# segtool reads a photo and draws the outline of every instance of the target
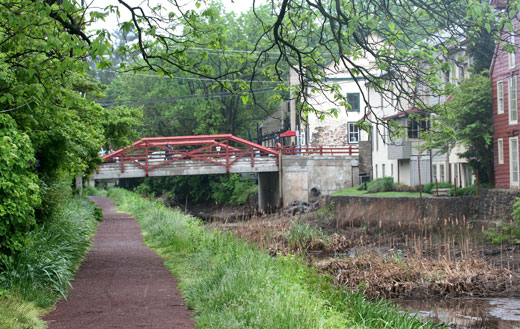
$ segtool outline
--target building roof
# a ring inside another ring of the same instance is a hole
[[[410,114],[420,112],[423,110],[416,108],[412,108],[404,111],[400,111],[397,113],[387,116],[382,119],[387,120],[399,118],[407,116]]]

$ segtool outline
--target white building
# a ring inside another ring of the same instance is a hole
[[[429,126],[433,115],[420,109],[402,104],[398,107],[394,98],[387,95],[384,97],[370,87],[371,92],[376,95],[371,102],[373,114],[384,121],[382,125],[374,124],[372,128],[372,155],[373,173],[372,178],[393,177],[394,181],[409,185],[423,184],[435,181],[457,183],[458,186],[466,186],[472,184],[473,180],[472,172],[466,160],[457,155],[464,150],[459,144],[450,150],[449,154],[439,152],[435,150],[429,151],[420,151],[420,145],[422,144],[421,135]],[[445,85],[449,84],[458,84],[464,79],[469,77],[468,70],[471,61],[466,55],[465,49],[458,48],[452,50],[448,53],[446,61],[450,62],[450,69],[446,72],[440,72],[440,77]],[[424,104],[424,108],[443,103],[447,100],[446,96],[433,95],[425,86],[418,83],[415,89],[417,96]],[[387,127],[392,125],[392,122],[401,128],[401,136],[392,136]]]

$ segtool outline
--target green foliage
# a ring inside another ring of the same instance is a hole
[[[61,208],[69,199],[72,193],[72,186],[70,177],[61,173],[59,176],[57,172],[53,178],[44,178],[39,181],[41,198],[42,198],[42,202],[36,209],[37,219],[39,223],[43,223],[46,220],[54,217],[54,212]]]
[[[394,185],[393,178],[391,177],[384,177],[382,178],[376,179],[367,183],[367,193],[374,193],[391,191],[394,189]]]
[[[479,171],[480,182],[490,182],[493,186],[493,146],[492,142],[493,130],[492,99],[492,93],[491,82],[486,72],[481,74],[473,74],[471,78],[464,81],[450,100],[435,109],[436,116],[432,122],[432,129],[423,135],[426,142],[423,147],[432,150],[446,152],[453,148],[457,143],[465,146],[466,150],[460,156],[467,159],[472,168]]]
[[[42,308],[49,308],[58,298],[66,296],[76,269],[90,246],[90,240],[96,230],[96,208],[88,199],[77,197],[67,202],[55,212],[55,217],[47,220],[45,224],[24,235],[21,245],[17,253],[9,257],[2,257],[0,266],[4,269],[0,274],[0,289],[6,290],[10,296],[18,296],[25,301],[29,301]]]
[[[320,276],[314,269],[308,267],[302,259],[292,256],[274,258],[256,247],[234,238],[230,233],[222,234],[216,231],[205,230],[200,223],[176,210],[168,209],[160,204],[144,200],[125,190],[111,189],[108,194],[119,206],[121,210],[132,213],[143,228],[146,243],[160,253],[166,260],[165,264],[176,276],[180,283],[180,288],[190,308],[195,311],[197,326],[201,328],[253,328],[258,329],[287,328],[397,328],[435,328],[436,326],[402,314],[392,305],[382,302],[375,304],[368,301],[361,295],[339,290],[332,286],[328,278]]]
[[[257,190],[257,186],[253,182],[248,180],[242,181],[239,174],[232,174],[225,176],[219,176],[217,181],[210,181],[211,197],[215,202],[223,204],[244,204],[248,199],[254,195]]]
[[[115,150],[126,146],[139,139],[139,134],[136,128],[142,125],[143,115],[142,108],[132,108],[124,106],[109,107],[105,112],[105,117],[103,121],[105,140],[105,149],[109,149],[111,145]]]
[[[470,185],[463,188],[457,188],[457,196],[473,196],[477,195],[477,187],[474,183],[473,185]],[[454,196],[455,192],[455,188],[452,186],[450,190],[450,195],[453,196]]]
[[[38,181],[36,174],[33,172],[35,163],[34,154],[29,137],[18,129],[13,119],[9,116],[5,114],[0,114],[0,255],[3,253],[11,253],[17,250],[21,247],[20,241],[25,233],[35,226],[34,208],[40,204]]]
[[[287,241],[289,246],[292,250],[296,250],[304,252],[312,245],[319,241],[326,244],[327,237],[321,229],[313,227],[306,223],[301,223],[296,221],[292,221],[290,225],[289,229],[284,236]]]
[[[516,244],[520,243],[520,223],[516,222],[511,222],[513,223],[505,224],[503,223],[494,228],[487,229],[482,233],[484,233],[484,237],[490,241],[494,244],[505,244],[503,243],[509,244],[513,243]]]
[[[38,329],[43,329],[47,328],[47,324],[39,318],[40,316],[40,311],[33,303],[25,301],[20,297],[0,291],[0,328],[19,329],[17,328]]]
[[[173,198],[182,203],[187,199],[190,202],[214,202],[222,204],[243,204],[257,192],[257,186],[253,181],[246,179],[242,180],[240,174],[230,174],[228,175],[206,175],[186,177],[182,176],[155,178],[146,178],[138,186],[133,188],[134,192],[144,196],[152,198],[156,196],[165,195],[169,198]],[[132,188],[130,185],[126,187]]]
[[[119,75],[111,82],[107,89],[108,98],[116,104],[121,103],[130,106],[140,106],[144,114],[144,126],[139,129],[142,136],[163,136],[200,135],[228,133],[243,137],[248,137],[249,131],[279,108],[280,99],[271,97],[282,93],[274,90],[279,82],[271,82],[262,71],[276,59],[269,57],[255,64],[253,55],[247,55],[250,45],[255,43],[260,36],[255,15],[245,15],[239,18],[233,13],[224,13],[222,5],[216,2],[207,3],[206,14],[199,18],[195,14],[197,25],[184,26],[184,33],[192,36],[191,42],[201,45],[209,43],[215,51],[198,48],[181,60],[186,62],[180,68],[164,63],[164,69],[175,78],[161,77],[153,74]],[[225,74],[225,78],[219,83],[207,78],[198,78],[185,71],[188,66],[192,71],[205,70],[204,75]],[[254,82],[250,84],[243,81],[244,77],[249,77],[255,72]],[[241,91],[250,88],[259,91],[253,95]],[[265,10],[260,10],[256,14],[266,16]],[[194,33],[195,28],[209,33]],[[139,101],[144,99],[146,104],[140,105]],[[145,65],[142,61],[136,65]],[[238,93],[233,95],[230,91]]]
[[[520,221],[520,198],[517,198],[513,206],[513,209],[512,216],[515,221]]]
[[[449,182],[439,182],[436,184],[435,182],[431,182],[423,185],[422,188],[425,193],[435,194],[435,190],[437,186],[439,189],[444,188],[452,188],[453,186],[454,185]]]
[[[520,198],[517,198],[513,206],[513,210],[512,214],[513,220],[509,223],[502,223],[498,225],[494,228],[486,229],[484,232],[484,236],[494,244],[513,243],[517,244],[520,243]]]
[[[85,16],[80,12],[84,9],[75,1],[56,2],[52,1],[6,0],[0,6],[0,161],[0,224],[0,254],[10,254],[17,248],[20,235],[34,226],[35,216],[40,224],[53,217],[53,213],[70,194],[72,178],[78,175],[89,175],[101,160],[98,154],[106,138],[110,142],[125,143],[135,136],[133,126],[139,123],[141,114],[136,110],[118,108],[109,113],[93,100],[102,96],[102,89],[99,83],[87,76],[88,66],[85,60],[86,56],[101,57],[110,48],[103,31],[90,33],[94,39],[87,42],[84,32]]]
[[[106,190],[100,187],[98,188],[93,186],[87,185],[89,186],[85,186],[83,190],[83,194],[89,196],[106,196],[107,192]]]

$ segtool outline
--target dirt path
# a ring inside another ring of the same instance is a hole
[[[163,266],[160,258],[143,244],[139,226],[130,214],[116,213],[112,201],[105,197],[90,197],[93,201],[103,208],[104,221],[100,225],[93,241],[93,246],[79,270],[76,278],[72,283],[73,289],[70,293],[67,301],[60,301],[55,311],[43,318],[51,329],[122,328],[126,329],[133,328],[193,328],[192,313],[187,308],[177,288],[177,282]]]

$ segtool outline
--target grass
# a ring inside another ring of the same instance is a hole
[[[66,202],[55,213],[55,217],[24,236],[23,247],[20,252],[10,257],[4,256],[0,258],[1,266],[4,270],[0,275],[0,328],[44,328],[45,324],[38,317],[52,306],[60,298],[66,297],[72,279],[80,263],[90,246],[90,241],[97,227],[96,207],[85,198],[76,197]]]
[[[371,303],[359,293],[352,293],[337,289],[330,284],[330,279],[319,274],[304,264],[304,260],[296,256],[272,257],[258,247],[237,239],[230,233],[225,234],[204,228],[200,222],[178,211],[166,208],[162,203],[145,200],[130,192],[119,189],[111,189],[108,194],[119,206],[120,210],[133,214],[141,225],[146,243],[165,259],[165,265],[179,279],[179,286],[190,309],[195,311],[197,328],[253,328],[257,329],[292,328],[436,328],[433,324],[423,322],[402,314],[390,304],[382,301]]]
[[[394,191],[384,192],[370,193],[366,190],[359,190],[361,185],[356,186],[337,191],[333,192],[332,195],[352,195],[375,196],[382,196],[399,197],[404,196],[419,197],[421,193],[417,192],[400,192]],[[432,196],[432,194],[427,193],[423,193],[423,196]]]

